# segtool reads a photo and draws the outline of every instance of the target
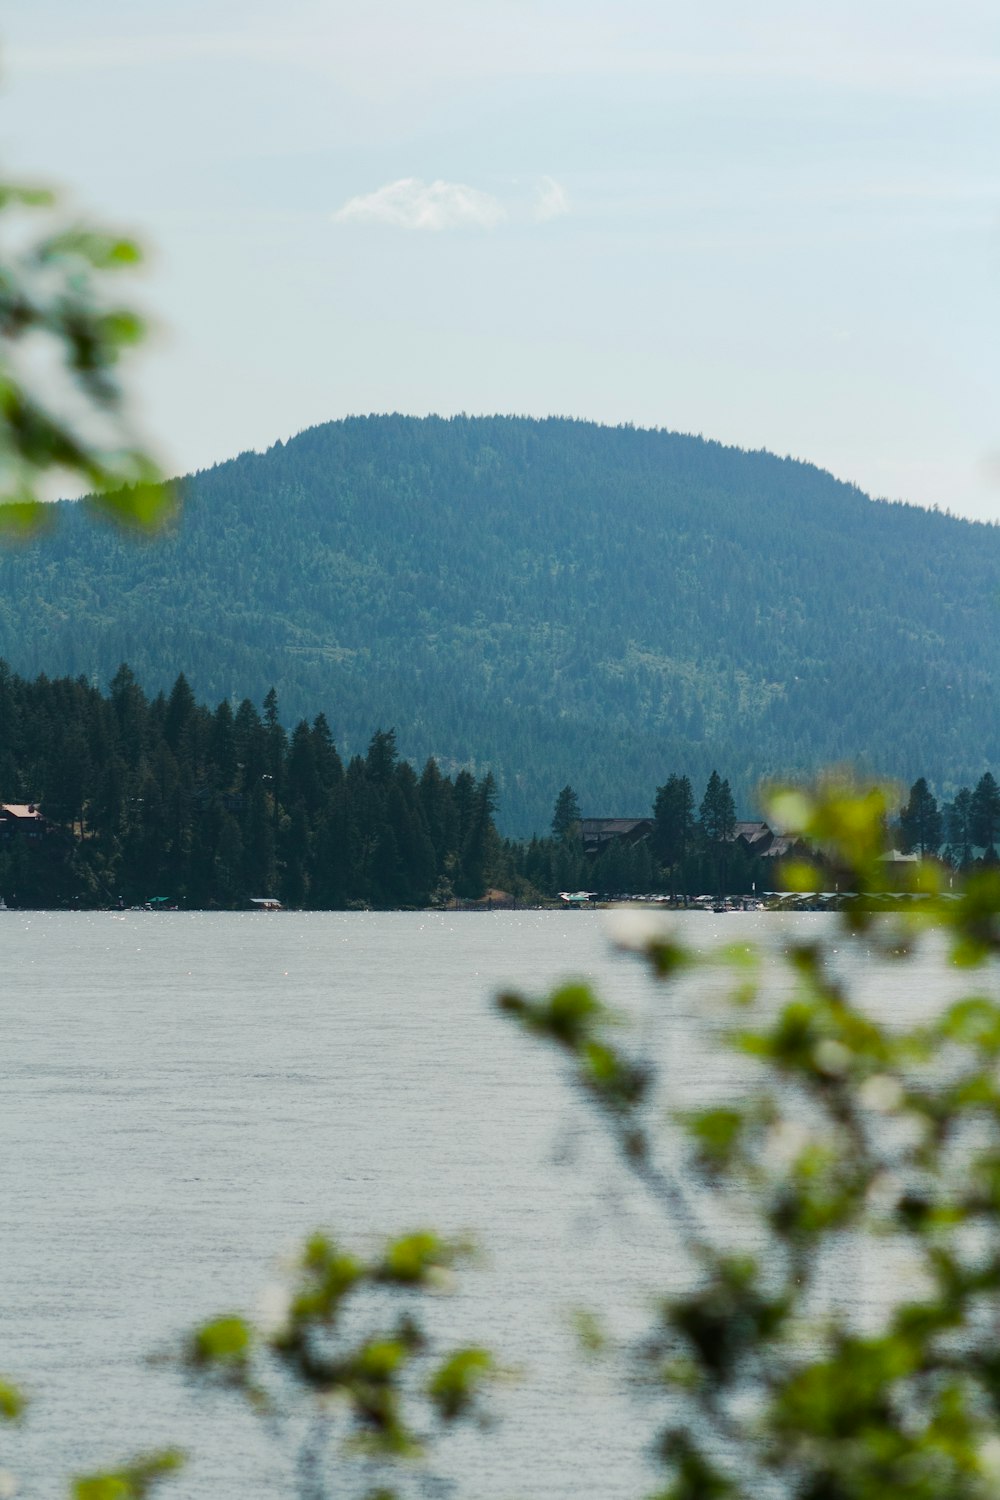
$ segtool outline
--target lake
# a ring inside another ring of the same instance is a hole
[[[199,1321],[228,1309],[251,1309],[279,1263],[312,1227],[326,1226],[363,1250],[387,1233],[422,1226],[475,1235],[485,1262],[461,1272],[460,1291],[434,1308],[456,1342],[487,1342],[518,1375],[497,1393],[498,1426],[451,1443],[448,1461],[472,1479],[462,1494],[614,1500],[647,1492],[652,1480],[642,1450],[655,1425],[613,1370],[575,1357],[570,1310],[602,1307],[625,1332],[640,1325],[647,1294],[679,1275],[676,1243],[639,1195],[623,1189],[610,1148],[566,1084],[559,1060],[497,1016],[491,997],[504,984],[538,989],[569,975],[583,975],[640,1024],[678,1097],[715,1087],[733,1064],[704,1046],[703,1025],[723,1025],[701,980],[668,1001],[635,960],[612,952],[603,918],[590,912],[415,914],[2,914],[6,976],[0,1003],[0,1151],[0,1371],[27,1387],[33,1403],[20,1431],[0,1431],[0,1463],[19,1475],[24,1496],[64,1496],[66,1476],[106,1466],[134,1452],[177,1444],[190,1452],[189,1466],[162,1491],[181,1500],[291,1494],[292,1457],[228,1396],[200,1397],[175,1370],[148,1362]],[[788,932],[833,931],[828,915],[682,915],[684,936],[706,949],[722,941],[779,943]],[[862,953],[851,968],[890,1009],[930,1003],[918,969],[878,966]]]

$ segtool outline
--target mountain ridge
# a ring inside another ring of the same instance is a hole
[[[273,682],[287,720],[324,711],[344,752],[362,750],[374,728],[396,726],[402,754],[498,775],[501,823],[516,833],[543,827],[557,790],[570,781],[591,813],[641,810],[672,769],[703,779],[717,765],[748,807],[757,779],[845,760],[905,779],[925,774],[945,792],[1000,760],[995,670],[1000,528],[895,501],[877,500],[807,462],[666,431],[552,418],[488,417],[416,418],[390,415],[341,419],[183,479],[184,513],[174,534],[143,547],[90,524],[69,504],[55,534],[0,558],[0,652],[19,672],[82,673],[106,683],[123,659],[153,692],[183,671],[200,698],[261,697]]]

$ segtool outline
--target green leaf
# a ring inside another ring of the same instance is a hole
[[[36,248],[35,254],[40,263],[49,263],[65,257],[77,257],[83,260],[95,271],[111,271],[140,264],[143,254],[137,243],[130,239],[105,233],[83,226],[66,229],[48,237]]]
[[[178,511],[176,492],[170,485],[145,482],[89,497],[86,503],[91,510],[102,518],[116,523],[125,529],[155,535]]]
[[[382,1339],[373,1341],[364,1345],[352,1362],[352,1371],[365,1378],[381,1382],[388,1381],[408,1358],[409,1352],[405,1344],[399,1340]]]
[[[428,1385],[428,1393],[443,1420],[452,1421],[467,1412],[484,1383],[495,1371],[494,1359],[487,1349],[476,1347],[470,1347],[453,1352],[434,1374]]]
[[[24,1410],[25,1400],[20,1391],[12,1384],[0,1379],[0,1419],[11,1421],[16,1420]]]
[[[146,332],[146,325],[144,320],[136,314],[126,309],[117,309],[103,315],[99,321],[99,330],[104,341],[116,349],[141,342]]]
[[[549,1037],[573,1052],[593,1035],[598,1023],[610,1020],[610,1014],[587,985],[575,983],[557,988],[547,999],[535,1002],[513,993],[501,994],[497,1001],[500,1009],[517,1017],[527,1029]]]
[[[23,500],[0,503],[0,538],[7,542],[27,539],[52,525],[53,513],[50,507],[44,503],[36,500]]]
[[[427,1231],[419,1231],[388,1243],[385,1252],[381,1272],[383,1279],[408,1284],[423,1282],[431,1268],[445,1264],[451,1257],[448,1247],[434,1233]]]
[[[192,1336],[189,1351],[190,1361],[195,1364],[229,1367],[243,1367],[246,1363],[252,1347],[251,1329],[245,1319],[237,1315],[228,1315],[216,1319],[199,1327]]]
[[[80,1477],[73,1481],[72,1490],[73,1500],[143,1500],[155,1484],[180,1468],[184,1457],[178,1450],[169,1450],[139,1458],[124,1468],[109,1473]]]
[[[741,1132],[745,1123],[743,1111],[731,1108],[722,1107],[690,1113],[682,1117],[685,1126],[695,1143],[699,1160],[703,1168],[714,1171],[722,1168],[730,1163],[738,1146]]]
[[[605,1351],[610,1341],[600,1318],[591,1310],[580,1308],[572,1310],[571,1323],[581,1350],[590,1357],[596,1357]]]
[[[938,1031],[944,1038],[973,1046],[991,1057],[1000,1053],[1000,1004],[983,997],[969,997],[950,1006],[939,1024]]]
[[[0,210],[12,205],[24,207],[52,207],[56,201],[55,195],[51,190],[38,187],[21,186],[14,184],[0,184]]]

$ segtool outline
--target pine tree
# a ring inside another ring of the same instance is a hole
[[[922,858],[929,853],[935,853],[941,844],[942,834],[942,817],[936,799],[930,791],[925,778],[921,777],[911,787],[907,804],[900,812],[900,828],[904,852],[909,853],[916,849]]]
[[[398,757],[395,730],[384,731],[380,729],[373,734],[368,747],[365,764],[366,776],[371,783],[386,788],[391,780]]]
[[[709,841],[718,842],[732,837],[735,825],[735,807],[728,780],[720,780],[717,772],[713,769],[699,811],[702,826]]]
[[[968,787],[961,787],[952,802],[946,806],[944,815],[945,831],[953,859],[961,870],[967,869],[972,861],[973,834],[972,829],[972,793]]]
[[[163,729],[164,738],[172,751],[177,754],[181,746],[182,740],[189,728],[195,713],[196,701],[185,675],[181,672],[175,681],[168,700]]]
[[[324,793],[327,793],[343,780],[343,765],[337,752],[326,716],[321,712],[313,719],[312,732],[313,750],[317,775]]]
[[[689,778],[672,773],[665,784],[657,788],[653,811],[655,823],[652,839],[653,853],[669,873],[671,897],[676,897],[677,869],[683,866],[690,849],[694,833],[694,809],[693,792]]]
[[[717,772],[713,769],[699,810],[701,826],[705,837],[713,853],[716,873],[717,894],[721,897],[725,892],[728,843],[732,840],[735,830],[735,807],[728,779],[720,779]]]
[[[553,837],[560,841],[570,836],[581,821],[581,814],[577,795],[571,786],[567,785],[558,793],[551,822],[551,832]]]
[[[992,863],[997,861],[996,841],[1000,832],[1000,788],[991,772],[986,772],[981,778],[972,794],[970,809],[971,830],[973,842],[984,849],[984,858]]]
[[[285,789],[286,805],[293,807],[301,801],[311,817],[315,814],[324,799],[317,766],[314,737],[306,721],[302,720],[296,726],[292,733],[285,774]]]
[[[218,706],[213,718],[209,742],[209,754],[214,782],[219,789],[228,791],[234,787],[238,772],[238,760],[234,717],[228,700],[223,700]]]

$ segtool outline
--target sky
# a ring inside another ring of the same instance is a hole
[[[758,0],[658,0],[282,0],[38,0],[8,9],[0,26],[0,147],[8,175],[63,186],[75,214],[137,233],[150,255],[134,295],[156,327],[132,377],[142,426],[171,473],[199,468],[344,414],[385,411],[556,414],[683,431],[814,462],[873,494],[1000,521],[1000,9],[993,0]]]

